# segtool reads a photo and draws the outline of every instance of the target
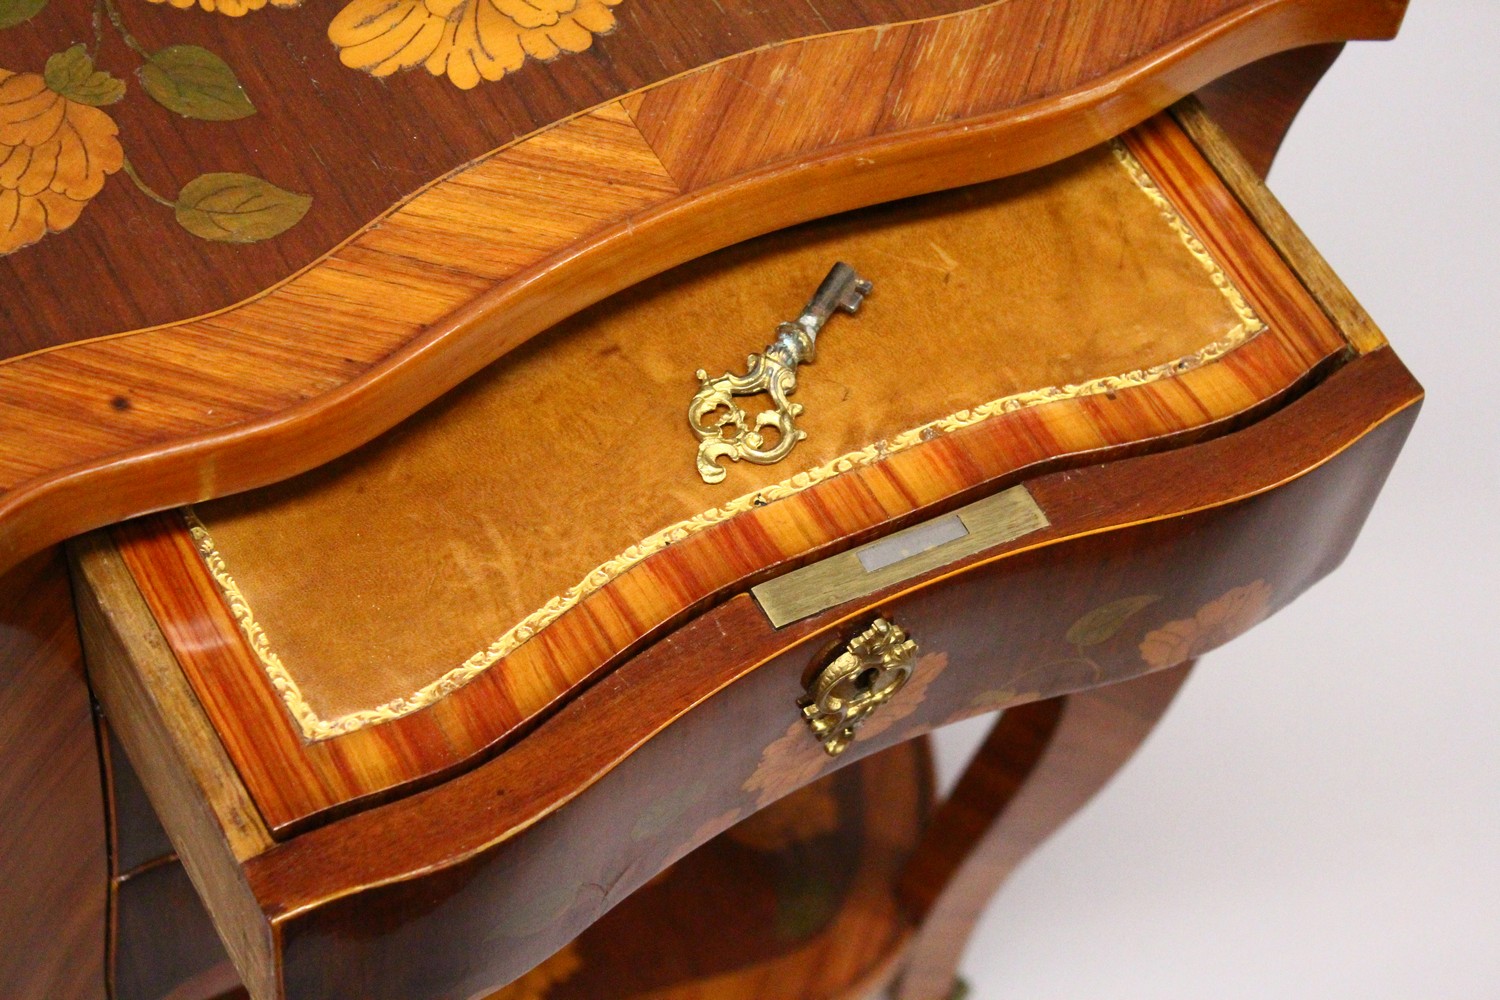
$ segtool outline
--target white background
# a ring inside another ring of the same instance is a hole
[[[1026,864],[992,905],[964,962],[975,1000],[1127,999],[1489,1000],[1500,997],[1500,579],[1500,351],[1500,1],[1414,0],[1396,42],[1350,44],[1301,113],[1270,177],[1271,187],[1378,322],[1430,395],[1365,531],[1342,569],[1250,635],[1205,659],[1153,736],[1106,791]],[[945,735],[939,751],[949,771],[978,732]]]

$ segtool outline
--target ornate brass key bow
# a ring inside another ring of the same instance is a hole
[[[727,471],[718,463],[724,459],[770,465],[783,459],[807,433],[794,425],[804,407],[787,399],[796,390],[796,366],[814,360],[817,334],[837,309],[854,314],[873,286],[842,261],[834,265],[796,320],[778,325],[775,340],[763,353],[749,355],[745,375],[729,373],[710,379],[702,368],[695,373],[701,384],[689,407],[688,420],[699,443],[696,467],[703,480],[710,485],[724,480]],[[732,397],[768,393],[774,408],[758,414],[753,424]],[[778,436],[773,446],[765,447],[765,428],[773,428]],[[719,418],[711,419],[718,410],[726,411]]]

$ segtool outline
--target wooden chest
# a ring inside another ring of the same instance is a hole
[[[1257,624],[1334,568],[1349,549],[1414,418],[1422,391],[1200,102],[1177,99],[1238,64],[1286,47],[1394,31],[1400,4],[1207,4],[1129,21],[1124,4],[1050,21],[1018,0],[788,37],[699,67],[568,114],[401,197],[351,191],[342,214],[379,201],[382,217],[292,268],[321,231],[275,259],[277,238],[325,221],[290,186],[269,197],[291,224],[220,219],[249,277],[225,276],[223,307],[169,320],[176,271],[109,311],[144,332],[49,346],[0,372],[8,412],[56,412],[15,455],[0,537],[14,559],[71,535],[69,565],[100,738],[110,844],[108,981],[115,997],[393,998],[856,997],[894,982],[900,1000],[946,997],[968,918],[1025,850],[1079,805],[1150,729],[1195,658]],[[581,73],[612,24],[653,25],[626,4],[586,3],[522,45],[522,65],[406,57],[357,1],[327,28],[347,71],[490,95],[513,73]],[[779,416],[761,394],[693,406],[726,374],[786,359],[798,308],[837,260],[869,282],[782,378]],[[994,734],[951,798],[936,803],[924,734],[1002,709]],[[1275,150],[1236,102],[1244,75],[1203,94],[1257,157]],[[1290,114],[1333,51],[1267,65]],[[0,258],[20,278],[67,250],[61,226]],[[979,57],[986,44],[1013,59],[1029,45],[1052,60],[1048,83]],[[19,326],[84,322],[72,299],[46,292]],[[172,212],[188,234],[219,206],[183,187]],[[49,63],[48,91],[97,112],[64,62]],[[431,171],[427,152],[396,146],[405,170]],[[450,126],[455,150],[483,139]],[[880,66],[878,101],[858,88]]]

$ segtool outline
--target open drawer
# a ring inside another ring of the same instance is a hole
[[[1346,553],[1406,432],[1421,393],[1380,337],[1198,110],[1188,105],[1085,153],[1030,174],[841,215],[741,244],[670,271],[563,322],[362,450],[279,485],[123,524],[75,544],[75,575],[94,689],[252,997],[477,997],[519,978],[688,851],[837,768],[950,721],[1172,667],[1233,637],[1299,594]],[[875,285],[861,312],[833,320],[796,382],[800,442],[777,464],[729,463],[721,482],[705,482],[685,413],[699,383],[694,370],[735,370],[841,258]],[[906,656],[900,681],[838,740],[814,731],[826,671],[869,649]],[[911,765],[912,823],[925,811],[927,777]],[[556,996],[587,996],[586,979],[558,972]],[[875,974],[878,954],[827,995]],[[899,940],[903,920],[893,904],[883,925]]]

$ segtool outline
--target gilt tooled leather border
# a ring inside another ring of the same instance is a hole
[[[873,464],[934,437],[971,427],[996,415],[1038,405],[1146,385],[1212,363],[1249,341],[1268,327],[1123,141],[1110,142],[1116,160],[1153,204],[1227,300],[1241,321],[1224,337],[1185,357],[1131,372],[1013,394],[940,418],[733,500],[658,531],[596,567],[579,582],[528,615],[485,648],[415,692],[374,707],[327,718],[319,716],[276,651],[207,529],[190,506],[181,509],[197,550],[259,663],[304,737],[310,741],[325,740],[408,715],[438,701],[470,682],[560,618],[563,614],[637,564],[696,533],[746,511],[796,494],[838,474]]]

